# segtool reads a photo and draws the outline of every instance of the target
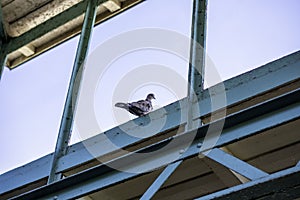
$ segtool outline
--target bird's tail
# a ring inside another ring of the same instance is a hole
[[[125,108],[124,109],[128,110],[129,109],[128,104],[124,103],[117,103],[116,102],[115,107]]]

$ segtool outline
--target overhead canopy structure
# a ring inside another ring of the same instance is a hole
[[[6,41],[5,40],[7,57],[6,66],[12,69],[42,53],[53,47],[54,47],[78,34],[81,30],[84,14],[88,0],[44,0],[34,1],[12,0],[1,0],[2,12],[2,16],[0,20],[4,28],[0,29],[3,36],[5,30],[7,36]],[[97,10],[96,25],[145,0],[97,0],[98,7]],[[2,44],[0,48],[4,48]]]

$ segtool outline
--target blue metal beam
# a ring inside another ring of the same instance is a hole
[[[141,200],[147,200],[151,199],[160,188],[171,175],[177,168],[182,162],[182,160],[180,160],[174,163],[169,164],[159,176],[148,189],[140,199]]]
[[[227,117],[224,130],[217,143],[216,148],[260,133],[264,130],[275,127],[293,120],[300,119],[300,89],[247,109]],[[19,196],[14,199],[46,199],[56,197],[59,199],[70,199],[77,198],[110,186],[110,185],[120,183],[130,179],[141,175],[142,174],[131,173],[115,170],[105,165],[100,165],[77,174],[68,177],[56,182]],[[179,135],[175,137],[167,139],[136,152],[137,153],[146,151],[149,152],[164,146],[172,140],[175,141],[174,145],[169,148],[167,152],[152,156],[146,157],[145,156],[143,162],[136,162],[136,158],[137,154],[132,154],[124,156],[113,161],[109,165],[130,168],[142,168],[148,161],[157,162],[161,162],[169,156],[171,152],[177,151],[183,143],[189,139],[189,135],[192,131],[187,133]],[[204,148],[202,152],[199,152],[199,144],[203,139],[207,130],[208,126],[202,126],[197,131],[197,135],[190,148],[185,151],[178,160],[185,159],[203,152],[209,150]],[[212,123],[219,123],[217,121]]]
[[[215,161],[234,171],[247,178],[251,180],[255,180],[269,175],[268,173],[264,172],[261,170],[231,155],[217,148],[213,148],[206,156]]]
[[[62,118],[57,140],[55,151],[53,156],[53,160],[51,169],[48,181],[48,183],[59,180],[63,174],[57,172],[57,164],[59,158],[66,154],[69,142],[71,135],[74,115],[76,107],[79,90],[82,77],[83,67],[87,54],[89,46],[91,36],[95,21],[96,15],[97,4],[97,0],[90,0],[87,4],[82,30],[79,42],[77,49],[76,56],[70,81]]]

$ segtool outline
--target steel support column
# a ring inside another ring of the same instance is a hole
[[[73,122],[75,108],[79,92],[80,84],[82,77],[83,67],[86,57],[88,50],[90,39],[95,21],[96,16],[97,0],[91,0],[87,1],[87,5],[81,34],[77,50],[70,82],[65,104],[62,118],[57,140],[55,151],[53,156],[53,160],[49,177],[48,182],[49,183],[59,180],[61,177],[60,173],[56,174],[57,168],[57,163],[59,158],[66,154],[71,134]]]
[[[193,114],[192,107],[193,103],[197,100],[204,89],[204,82],[205,60],[205,51],[206,29],[206,22],[207,4],[207,0],[194,0],[193,3],[192,24],[191,35],[190,60],[188,76],[188,111],[187,130],[194,128],[193,123]]]
[[[189,96],[194,91],[198,96],[202,90],[203,92],[204,84],[205,59],[206,36],[206,29],[207,7],[207,0],[194,0],[193,5],[192,21],[191,38],[190,62],[189,75]]]
[[[232,170],[249,179],[252,180],[258,179],[269,175],[268,173],[264,172],[261,170],[231,155],[217,148],[215,148],[211,150],[206,156],[215,161]]]
[[[148,189],[140,199],[141,200],[146,200],[151,199],[160,188],[171,175],[177,168],[182,162],[182,160],[180,160],[174,163],[169,164],[159,176]]]

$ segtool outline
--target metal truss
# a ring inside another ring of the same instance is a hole
[[[250,72],[228,80],[224,82],[226,90],[228,106],[237,104],[257,95],[266,93],[274,88],[278,88],[298,80],[300,76],[299,66],[300,62],[300,52],[295,53],[256,69]],[[85,143],[90,148],[99,150],[98,155],[91,155],[84,145],[80,143],[70,146],[67,154],[59,159],[57,172],[63,172],[94,160],[95,156],[100,157],[116,150],[106,147],[108,141],[114,143],[120,148],[125,148],[131,144],[140,142],[142,138],[132,138],[121,130],[126,129],[127,123],[117,127],[89,139]],[[52,153],[37,160],[27,164],[21,167],[6,173],[0,176],[0,194],[4,194],[8,192],[33,183],[41,182],[49,176],[52,159]],[[294,119],[293,112],[289,109],[283,117],[274,117],[279,115],[264,117],[266,121],[255,120],[255,122],[249,122],[250,128],[246,129],[237,127],[231,131],[224,129],[221,139],[225,139],[227,136],[228,141],[235,141],[239,138],[252,133],[261,131],[269,127],[275,126],[288,121]],[[175,128],[179,125],[181,113],[185,113],[184,108],[179,109],[182,102],[176,102],[163,108],[168,112],[166,124],[161,131],[164,132]],[[213,112],[211,109],[209,95],[207,89],[203,93],[203,98],[199,102],[199,106],[201,110],[201,117]],[[152,113],[154,121],[160,120],[159,110]],[[145,118],[138,118],[134,120],[135,125],[144,122]],[[132,128],[133,131],[143,131],[138,125]],[[225,125],[229,123],[229,118],[234,117],[232,116],[226,119]],[[293,115],[288,115],[290,110]],[[278,108],[283,107],[279,103]],[[284,114],[284,109],[280,113]],[[204,130],[203,126],[200,130]],[[250,81],[255,78],[255,81]],[[262,115],[265,112],[261,111]],[[240,117],[235,120],[240,120]]]
[[[231,115],[227,117],[224,129],[222,134],[214,148],[210,157],[216,160],[221,161],[224,153],[217,149],[232,142],[258,134],[262,131],[300,118],[300,88],[287,94],[278,97]],[[164,163],[163,160],[167,159],[171,152],[177,152],[182,154],[179,159],[175,160],[173,164],[169,165],[156,182],[149,188],[148,193],[151,197],[159,188],[180,162],[177,162],[203,153],[211,149],[204,149],[199,153],[199,145],[202,142],[208,127],[205,125],[197,129],[159,142],[137,151],[137,152],[121,157],[108,163],[114,166],[126,166],[126,168],[136,168],[149,162]],[[142,175],[138,174],[115,170],[103,164],[79,173],[29,192],[11,199],[75,199],[100,190],[110,186],[133,178]],[[259,183],[266,183],[272,180],[281,183],[285,177],[293,178],[294,177],[299,177],[300,173],[299,165],[288,170],[269,175],[229,155],[230,160],[234,159],[234,163],[222,162],[226,166],[254,180],[236,187],[241,190],[249,188],[256,188]],[[145,158],[142,162],[137,162],[136,153],[143,151],[151,151],[167,144],[171,140],[175,140],[174,144],[164,153]],[[196,130],[196,136],[189,148],[182,152],[182,145],[190,138],[189,136]],[[291,184],[279,184],[283,189],[299,182],[288,182]],[[233,195],[237,190],[226,190],[223,194]],[[276,188],[267,188],[264,192],[272,191]],[[240,170],[243,168],[246,166],[246,170]],[[211,123],[219,123],[217,121]],[[259,194],[252,194],[254,196]]]

